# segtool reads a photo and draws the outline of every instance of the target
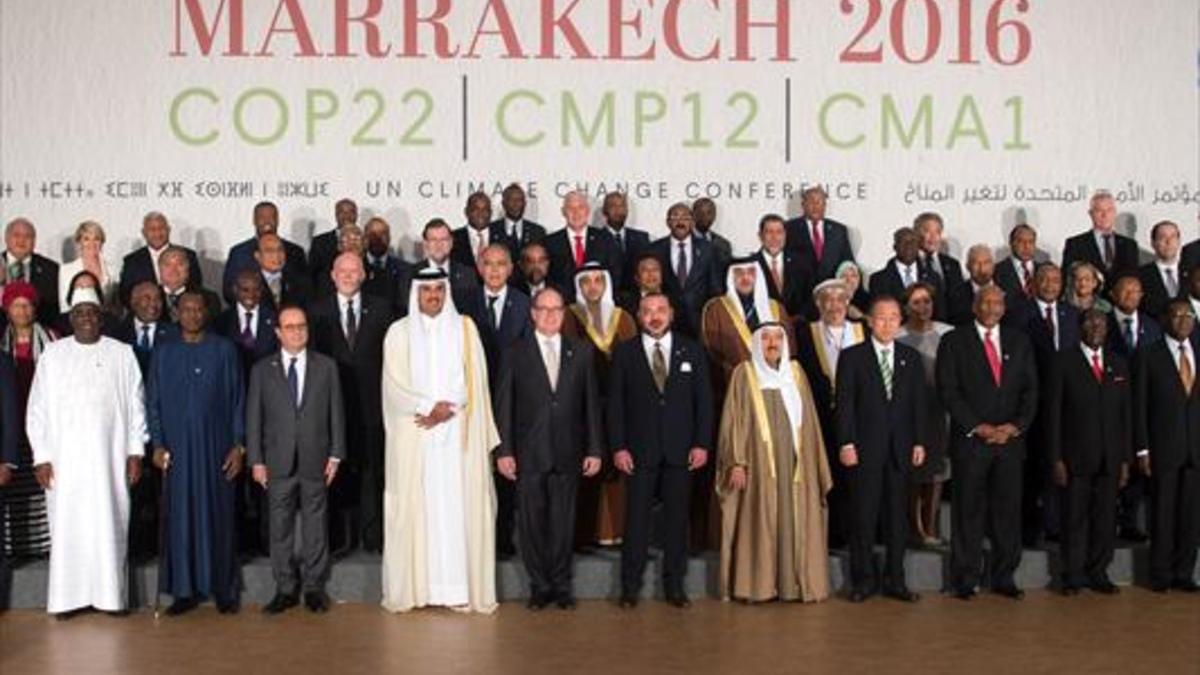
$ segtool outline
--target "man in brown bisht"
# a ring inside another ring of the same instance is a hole
[[[752,335],[751,359],[735,368],[725,400],[718,439],[717,489],[722,515],[719,588],[721,597],[753,602],[773,600],[816,602],[829,597],[826,495],[833,484],[813,395],[802,367],[790,360],[785,328],[779,323],[765,322]]]
[[[576,301],[565,315],[562,331],[567,337],[590,341],[597,353],[593,362],[596,369],[602,411],[606,401],[608,374],[613,348],[619,343],[638,335],[638,328],[632,316],[614,304],[611,274],[599,262],[589,261],[579,268],[574,277]],[[612,465],[595,476],[581,479],[577,498],[576,547],[619,545],[622,541],[625,503],[624,484]]]

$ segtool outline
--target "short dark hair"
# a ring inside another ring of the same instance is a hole
[[[923,212],[916,216],[913,222],[913,228],[915,229],[919,227],[921,223],[932,220],[937,222],[940,228],[944,230],[944,222],[942,217],[936,212]]]
[[[784,225],[785,220],[781,215],[774,213],[769,213],[762,216],[760,219],[758,227],[758,232],[761,234],[764,230],[767,224],[771,222],[778,222]]]
[[[422,229],[422,237],[423,239],[427,238],[428,232],[432,229],[439,228],[451,229],[447,222],[441,218],[435,217],[427,222]]]
[[[888,293],[881,293],[871,298],[868,308],[868,314],[872,314],[877,305],[890,303],[895,305],[900,312],[903,313],[903,306],[898,298]]]
[[[1156,237],[1161,227],[1168,226],[1175,227],[1178,232],[1179,228],[1175,222],[1168,220],[1163,220],[1155,224],[1150,231],[1151,240],[1153,241]]]
[[[270,208],[278,213],[278,208],[276,204],[271,201],[265,200],[259,202],[255,204],[253,210],[256,211],[261,208]]]
[[[1027,223],[1018,223],[1009,231],[1009,243],[1012,244],[1018,232],[1023,230],[1027,230],[1033,234],[1036,238],[1037,232],[1035,228]]]

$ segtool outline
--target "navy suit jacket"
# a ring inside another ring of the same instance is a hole
[[[531,299],[521,291],[510,286],[506,291],[503,307],[497,307],[500,320],[499,328],[493,326],[488,309],[485,289],[479,288],[472,292],[470,307],[459,311],[470,316],[477,326],[487,362],[489,381],[494,388],[498,382],[500,366],[514,342],[529,335],[532,331],[530,310]]]
[[[128,307],[129,300],[133,287],[145,281],[157,283],[157,277],[153,262],[147,246],[142,246],[124,257],[119,286],[119,299],[123,306]],[[189,248],[172,245],[185,250],[189,263],[189,276],[186,283],[190,287],[203,287],[203,278],[199,260],[195,251]]]
[[[620,260],[622,284],[616,290],[630,290],[636,286],[636,267],[637,261],[642,254],[649,249],[651,242],[649,234],[645,231],[625,225],[621,231],[621,239],[617,246],[620,256]]]
[[[1059,337],[1057,350],[1045,316],[1041,312],[1036,300],[1029,300],[1025,316],[1024,330],[1030,339],[1039,371],[1043,375],[1049,372],[1053,366],[1057,353],[1070,349],[1078,350],[1081,337],[1079,311],[1066,302],[1058,301],[1055,305],[1055,326]]]
[[[278,351],[280,347],[276,333],[277,321],[275,309],[264,300],[260,304],[256,320],[254,349],[247,349],[241,340],[242,322],[245,311],[239,303],[225,309],[218,317],[215,324],[216,333],[233,342],[237,348],[244,368],[244,373],[248,376],[253,365],[265,356]]]
[[[143,377],[145,377],[153,350],[143,350],[138,347],[140,337],[137,333],[132,313],[110,330],[110,337],[132,346],[133,350]],[[164,313],[163,319],[155,323],[152,341],[152,348],[162,342],[177,339],[179,335],[179,327],[167,320]]]
[[[38,296],[37,313],[37,322],[46,327],[52,327],[59,320],[61,312],[59,301],[59,264],[35,252],[30,255],[28,261],[29,267],[27,281],[32,284],[37,291]],[[1,263],[5,258],[0,258]]]
[[[766,256],[761,249],[752,256],[759,262],[760,274],[764,275],[769,297],[779,302],[785,309],[789,316],[795,317],[807,314],[812,304],[813,273],[806,258],[798,253],[785,248],[782,252],[784,281],[782,289],[777,288],[773,277],[770,273]]]
[[[1196,239],[1182,248],[1180,259],[1180,265],[1181,277],[1186,277],[1193,270],[1200,266],[1200,239]]]
[[[259,270],[258,264],[254,256],[257,246],[257,239],[253,237],[237,244],[230,249],[227,257],[222,286],[222,294],[227,304],[232,305],[236,303],[236,295],[235,288],[237,276],[244,270],[248,269]],[[306,255],[303,248],[296,244],[285,239],[283,241],[286,254],[285,270],[290,270],[297,274],[302,275],[311,283],[311,272],[308,268]]]
[[[477,264],[474,253],[474,243],[472,239],[469,225],[465,225],[452,231],[452,242],[451,259],[463,266],[475,271],[478,279]],[[502,221],[490,223],[488,227],[489,237],[489,243],[500,243],[509,246],[510,254],[512,249]]]
[[[1161,341],[1163,332],[1157,321],[1144,312],[1137,311],[1137,329],[1136,348],[1131,348],[1126,339],[1122,327],[1118,322],[1115,313],[1109,315],[1106,348],[1118,354],[1131,363],[1136,363],[1135,357],[1137,352],[1152,344]]]

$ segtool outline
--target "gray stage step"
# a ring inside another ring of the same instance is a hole
[[[327,589],[336,601],[374,604],[380,601],[380,559],[377,555],[357,554],[334,564]],[[580,599],[616,598],[619,593],[619,551],[603,550],[596,553],[576,556],[575,591]],[[0,605],[15,608],[40,608],[45,606],[47,562],[39,561],[23,565],[7,572],[0,582]],[[946,551],[910,550],[907,555],[906,567],[909,587],[916,591],[935,592],[943,589],[949,555]],[[1050,586],[1058,570],[1058,553],[1055,547],[1026,550],[1016,576],[1019,585],[1027,589]],[[1138,547],[1117,549],[1109,573],[1116,583],[1145,583],[1148,573],[1148,547]],[[262,604],[269,600],[275,590],[268,561],[263,557],[243,565],[243,603]],[[716,553],[691,558],[686,583],[686,591],[694,597],[715,596],[719,562]],[[500,600],[517,600],[526,597],[528,590],[527,576],[518,560],[499,562],[497,578]],[[152,563],[134,569],[135,604],[145,606],[152,603],[148,590],[154,587],[157,567]],[[830,555],[831,583],[835,589],[843,590],[848,572],[848,556],[841,550]],[[645,579],[644,596],[662,595],[657,551],[652,551]],[[2,592],[7,585],[12,591]],[[882,550],[878,563],[882,565]]]

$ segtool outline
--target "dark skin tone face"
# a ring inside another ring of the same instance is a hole
[[[1194,329],[1195,321],[1190,304],[1182,301],[1177,301],[1170,304],[1166,313],[1166,321],[1165,330],[1174,340],[1183,341],[1190,337]]]
[[[993,328],[999,323],[1005,312],[1005,299],[1002,291],[994,287],[988,287],[978,292],[974,305],[974,314],[979,323],[986,328]]]
[[[71,310],[69,316],[75,339],[81,344],[92,344],[97,342],[100,337],[102,314],[99,306],[90,303],[78,305]]]
[[[687,206],[678,204],[669,208],[667,219],[667,224],[674,239],[682,241],[690,236],[694,222],[693,215]]]
[[[469,197],[465,211],[465,215],[469,226],[477,230],[486,229],[491,220],[492,211],[490,198],[483,194],[477,193]]]
[[[1192,298],[1196,299],[1200,299],[1200,271],[1193,270],[1189,277],[1189,291]]]
[[[182,296],[178,305],[179,323],[183,340],[187,342],[196,342],[202,337],[207,319],[207,308],[203,298],[198,295],[187,293]]]
[[[1081,324],[1082,339],[1085,345],[1092,349],[1098,349],[1106,342],[1108,323],[1106,314],[1098,310],[1089,310],[1085,314]]]
[[[1057,299],[1061,294],[1063,285],[1061,269],[1049,265],[1045,265],[1038,269],[1035,277],[1037,297],[1044,302],[1050,303]]]
[[[335,219],[338,227],[356,224],[358,217],[358,210],[355,202],[348,199],[344,199],[337,202],[335,206]]]
[[[716,204],[710,199],[702,198],[695,201],[693,205],[693,215],[695,223],[695,227],[702,233],[706,233],[715,222],[716,214]]]
[[[920,238],[914,230],[907,228],[898,231],[894,236],[894,250],[897,260],[902,264],[909,265],[916,261],[918,257],[920,249]]]
[[[628,214],[628,206],[627,201],[624,195],[620,193],[610,193],[606,195],[603,203],[602,212],[609,226],[619,231],[625,224]]]
[[[257,307],[261,299],[262,290],[261,279],[260,275],[252,271],[247,274],[242,274],[238,276],[235,287],[236,297],[240,306],[244,308],[252,308]]]
[[[519,187],[514,185],[506,188],[502,195],[502,207],[507,218],[515,221],[519,220],[523,217],[526,207],[526,196],[523,190]]]

